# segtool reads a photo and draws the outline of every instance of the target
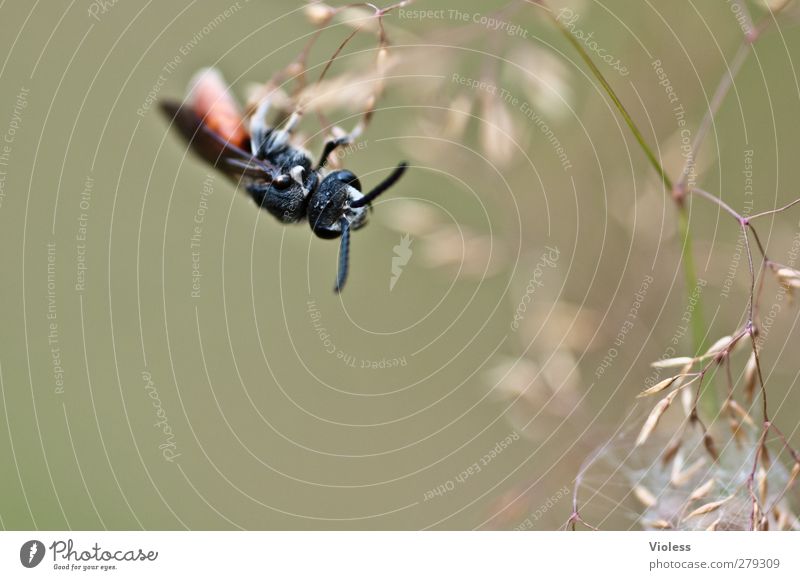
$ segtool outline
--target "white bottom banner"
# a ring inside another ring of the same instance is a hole
[[[255,577],[289,579],[296,578],[370,579],[447,578],[467,579],[510,578],[594,578],[599,573],[615,578],[753,578],[800,578],[800,536],[790,532],[683,532],[666,533],[632,532],[137,532],[0,532],[0,579],[53,577],[88,578],[192,578],[191,574],[207,577],[248,578]]]

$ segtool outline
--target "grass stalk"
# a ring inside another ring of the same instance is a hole
[[[681,260],[684,274],[687,305],[697,285],[697,277],[694,263],[693,248],[689,214],[685,202],[685,192],[683,188],[676,189],[672,181],[626,108],[602,73],[578,41],[549,8],[545,9],[560,32],[581,57],[614,104],[635,138],[648,160],[660,177],[668,193],[676,202],[679,216],[678,225],[681,242]],[[698,295],[692,314],[690,328],[695,355],[703,354],[706,341],[706,335],[702,304],[702,300]],[[713,388],[706,388],[701,396],[700,405],[706,415],[711,418],[716,417],[719,410],[716,392]]]

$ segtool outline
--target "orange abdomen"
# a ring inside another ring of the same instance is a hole
[[[192,79],[189,98],[194,110],[203,120],[208,127],[225,140],[238,147],[243,148],[249,137],[248,131],[245,127],[240,109],[219,71],[210,68],[199,71]]]

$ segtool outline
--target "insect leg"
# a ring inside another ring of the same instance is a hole
[[[337,126],[333,126],[332,133],[338,136],[326,141],[317,169],[322,168],[327,162],[329,157],[338,147],[351,144],[362,135],[368,126],[374,114],[375,99],[374,94],[369,100],[368,107],[355,127],[348,134],[344,130]]]
[[[327,140],[324,146],[323,152],[316,168],[318,170],[325,166],[330,155],[339,147],[350,143],[351,139],[349,135],[329,140]]]
[[[350,223],[345,217],[340,220],[341,226],[341,239],[338,271],[336,284],[334,290],[337,293],[341,292],[347,279],[349,263],[350,229]]]
[[[302,117],[302,110],[296,110],[291,113],[283,128],[283,129],[289,133],[293,132],[299,123]]]
[[[251,152],[254,156],[258,156],[263,150],[268,137],[272,130],[267,123],[266,118],[272,101],[268,98],[264,98],[260,103],[250,119]]]

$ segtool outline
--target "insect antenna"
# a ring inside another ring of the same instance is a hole
[[[370,203],[376,198],[396,183],[407,169],[408,165],[406,162],[401,162],[389,176],[381,182],[368,193],[362,197],[350,203],[350,207],[355,208],[362,207]]]
[[[337,293],[341,292],[347,279],[349,263],[350,229],[349,221],[345,218],[341,218],[340,222],[342,230],[339,257],[339,264],[336,284],[334,290]]]

